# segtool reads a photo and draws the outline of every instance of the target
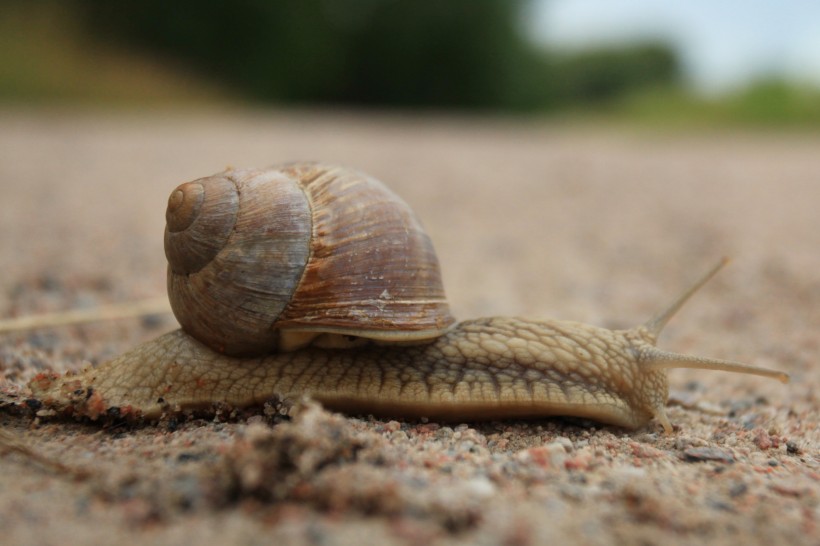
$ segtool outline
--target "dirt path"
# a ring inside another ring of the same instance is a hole
[[[0,317],[156,296],[164,292],[163,222],[167,194],[179,182],[213,173],[227,166],[262,166],[286,160],[319,158],[355,166],[384,180],[416,209],[436,245],[453,310],[458,317],[504,314],[565,318],[611,327],[628,327],[646,319],[723,254],[735,261],[676,317],[659,343],[664,348],[749,362],[790,372],[791,385],[719,372],[670,371],[673,396],[668,412],[676,432],[665,436],[656,424],[636,432],[560,420],[440,426],[334,415],[312,405],[295,407],[289,420],[275,414],[165,423],[137,429],[42,421],[0,410],[2,432],[74,470],[55,469],[0,446],[0,528],[8,544],[108,544],[115,533],[121,544],[337,544],[468,543],[473,544],[610,543],[813,544],[820,542],[820,416],[817,326],[820,322],[820,155],[820,137],[800,135],[669,135],[477,121],[259,112],[195,114],[79,114],[4,111],[0,117]],[[172,318],[151,318],[3,336],[0,340],[0,384],[19,385],[39,371],[71,369],[103,360],[175,326]]]

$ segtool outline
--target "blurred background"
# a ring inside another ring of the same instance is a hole
[[[433,2],[410,0],[239,0],[232,2],[194,0],[128,2],[119,0],[1,0],[0,5],[0,100],[8,104],[102,104],[119,107],[169,105],[180,107],[239,105],[312,108],[451,111],[600,120],[620,120],[669,125],[820,126],[820,3],[794,0],[744,2],[740,0],[670,2],[659,0],[452,0]]]

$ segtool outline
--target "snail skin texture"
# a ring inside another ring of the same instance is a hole
[[[414,308],[421,304],[424,325],[409,336],[384,334],[380,317],[376,316],[377,327],[365,323],[361,338],[340,310],[342,304],[309,303],[333,309],[331,324],[322,332],[317,313],[310,312],[307,322],[295,317],[291,303],[283,304],[291,322],[296,321],[295,350],[282,353],[279,345],[260,355],[226,355],[180,329],[170,332],[96,368],[62,376],[40,374],[30,385],[34,397],[53,412],[95,418],[108,416],[153,420],[178,411],[207,410],[216,406],[245,407],[259,405],[279,397],[292,400],[308,396],[330,408],[347,412],[453,421],[572,416],[628,428],[645,427],[654,417],[668,433],[673,429],[664,411],[668,395],[668,368],[697,368],[748,373],[788,381],[786,373],[733,362],[672,353],[655,348],[657,337],[672,315],[727,262],[722,260],[664,311],[643,325],[627,330],[611,330],[574,322],[500,317],[464,321],[448,327],[452,320],[443,297],[435,257],[423,235],[413,235],[422,242],[417,253],[436,270],[421,275],[434,284],[414,300],[408,289],[399,299]],[[315,163],[289,165],[264,171],[227,171],[216,176],[221,186],[239,188],[240,202],[244,180],[264,178],[344,179],[346,187],[362,179],[371,187],[373,180],[348,169]],[[393,216],[412,225],[408,232],[416,233],[419,225],[405,204],[390,194],[401,211]],[[191,221],[178,222],[170,215],[183,199],[177,189],[169,201],[169,230]],[[368,239],[368,233],[347,234],[341,240]],[[397,295],[406,285],[377,288]],[[317,229],[299,225],[297,239]],[[389,272],[369,272],[369,278],[389,277]],[[377,184],[377,201],[383,201],[383,185]],[[393,267],[401,262],[397,254],[387,260]],[[316,246],[300,259],[309,263]],[[270,337],[281,346],[281,332]],[[379,308],[379,302],[368,301],[367,307]],[[220,236],[230,245],[233,234]],[[217,344],[234,339],[232,332]],[[242,207],[233,205],[234,213],[242,214]],[[177,282],[169,278],[169,291]],[[414,276],[403,274],[401,283]],[[440,330],[431,340],[428,332]]]

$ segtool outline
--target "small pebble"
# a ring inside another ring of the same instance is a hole
[[[771,438],[767,432],[761,429],[755,434],[754,441],[755,445],[761,450],[767,450],[772,447],[772,443]]]
[[[689,462],[713,461],[726,463],[729,464],[734,462],[734,457],[730,452],[716,448],[708,447],[692,447],[684,450],[683,455],[683,460]]]
[[[477,477],[470,479],[463,483],[463,487],[466,493],[473,497],[481,499],[492,497],[496,492],[496,487],[490,480],[484,477]]]
[[[573,450],[573,445],[570,439],[565,437],[557,437],[554,442],[557,443],[564,447],[564,448],[567,453],[571,453]]]
[[[769,486],[770,489],[781,495],[798,498],[804,495],[807,490],[805,486],[797,483],[776,483]]]
[[[740,496],[744,494],[748,491],[748,487],[745,483],[739,482],[730,487],[729,492],[730,497],[735,498]]]
[[[516,454],[516,458],[522,462],[531,462],[543,467],[560,468],[564,468],[564,464],[567,459],[567,453],[563,445],[557,442],[553,442],[543,446],[535,447],[520,451]]]

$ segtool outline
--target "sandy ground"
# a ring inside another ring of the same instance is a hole
[[[436,245],[453,310],[459,318],[501,314],[572,319],[610,327],[627,327],[645,320],[724,254],[734,262],[676,317],[659,343],[663,348],[738,360],[783,370],[793,375],[790,385],[736,374],[682,370],[670,371],[672,395],[668,412],[676,432],[665,436],[656,422],[636,432],[561,419],[440,425],[331,414],[312,404],[294,406],[287,417],[276,412],[168,422],[138,428],[45,420],[1,407],[0,543],[18,544],[127,544],[538,544],[543,542],[597,544],[820,544],[819,368],[817,327],[820,322],[820,137],[795,134],[673,134],[573,128],[499,121],[301,113],[121,114],[3,111],[0,120],[0,316],[8,317],[157,296],[164,292],[163,226],[166,197],[176,184],[233,166],[263,166],[287,160],[316,158],[353,165],[384,180],[416,209]],[[102,361],[175,326],[169,316],[5,335],[0,340],[0,383],[7,392],[41,371],[74,369]],[[62,468],[10,448],[20,443]]]

